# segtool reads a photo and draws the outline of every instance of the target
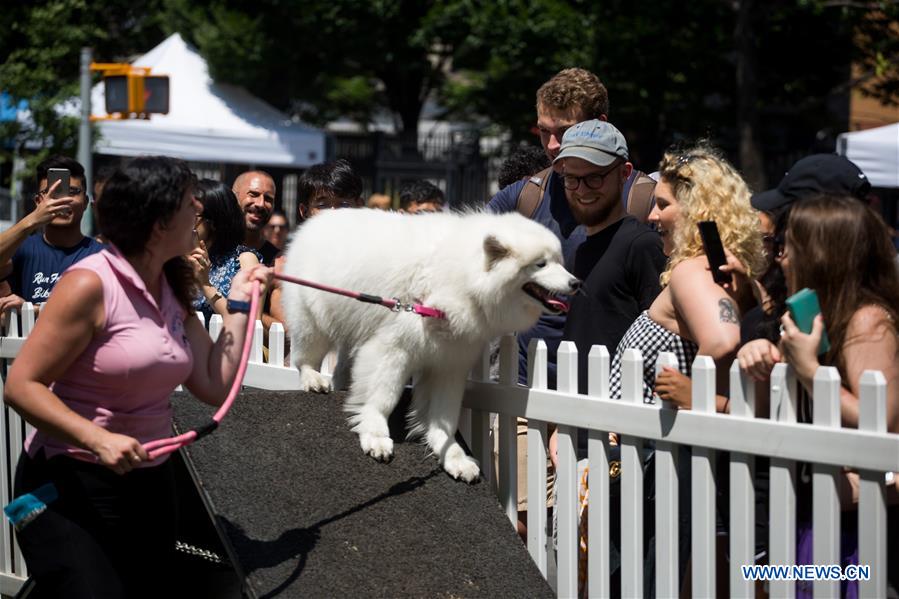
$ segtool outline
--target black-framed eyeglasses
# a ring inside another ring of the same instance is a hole
[[[563,177],[564,187],[569,190],[576,190],[582,181],[588,189],[596,190],[600,189],[604,184],[606,177],[615,172],[616,168],[612,169],[603,173],[592,173],[581,177],[565,174]]]

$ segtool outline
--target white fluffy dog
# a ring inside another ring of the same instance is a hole
[[[406,311],[398,312],[295,284],[283,283],[282,301],[304,391],[328,392],[332,385],[318,371],[325,355],[333,348],[341,350],[333,382],[339,387],[348,373],[351,383],[346,405],[354,431],[358,433],[363,451],[379,460],[391,459],[394,450],[387,423],[409,377],[415,377],[412,408],[413,437],[423,435],[449,475],[470,482],[479,476],[479,466],[454,440],[467,375],[486,342],[504,333],[528,330],[543,310],[556,313],[566,308],[554,295],[575,293],[581,283],[562,267],[560,242],[548,229],[516,213],[497,215],[485,213],[409,215],[366,209],[330,210],[307,221],[293,237],[287,252],[285,274],[330,286],[423,304],[444,311],[445,319],[425,317]]]

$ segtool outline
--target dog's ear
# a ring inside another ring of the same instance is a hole
[[[509,255],[510,255],[511,251],[492,235],[488,235],[484,241],[484,249],[486,257],[486,270],[491,270],[495,264]]]

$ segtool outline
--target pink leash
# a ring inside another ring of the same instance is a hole
[[[203,426],[174,437],[152,441],[143,445],[151,461],[176,451],[213,432],[229,410],[240,390],[247,367],[256,319],[251,316],[248,321],[240,364],[228,396],[215,413],[210,422]],[[404,311],[413,312],[424,317],[445,318],[445,314],[441,310],[416,303],[403,303],[399,298],[385,299],[378,296],[350,291],[276,273],[273,278],[352,298],[367,303],[382,305],[396,312]],[[249,315],[256,315],[258,307],[260,292],[260,285],[258,281],[253,284]]]
[[[275,273],[274,278],[328,292],[345,296],[362,302],[382,305],[396,312],[405,311],[415,313],[427,317],[442,319],[446,318],[445,313],[438,309],[426,306],[419,303],[404,303],[398,298],[385,299],[379,296],[355,292],[325,285],[281,274]]]

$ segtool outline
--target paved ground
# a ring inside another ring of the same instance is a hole
[[[467,485],[450,479],[419,442],[404,442],[400,426],[392,427],[397,453],[390,464],[380,464],[361,453],[356,436],[349,431],[341,408],[342,396],[252,390],[243,392],[218,431],[189,448],[186,455],[225,536],[246,595],[253,597],[345,596],[362,597],[552,597],[552,591],[543,580],[486,484]],[[182,429],[202,422],[212,411],[197,402],[176,398],[176,421]],[[226,571],[200,567],[201,578],[223,586],[213,596],[233,596]]]

